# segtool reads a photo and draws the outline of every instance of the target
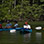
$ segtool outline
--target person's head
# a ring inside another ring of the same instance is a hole
[[[18,21],[13,22],[16,24],[17,22]]]
[[[7,23],[10,23],[8,20]]]
[[[27,23],[29,22],[25,22],[25,25],[29,24]]]

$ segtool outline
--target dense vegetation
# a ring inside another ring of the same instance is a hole
[[[20,20],[24,20],[33,21],[37,20],[35,21],[40,20],[40,16],[43,15],[44,15],[44,4],[40,4],[40,0],[39,1],[37,0],[32,1],[34,0],[0,0],[1,1],[0,4],[0,20],[6,20],[4,19],[11,20],[15,19]],[[42,18],[43,19],[44,21],[44,18]]]

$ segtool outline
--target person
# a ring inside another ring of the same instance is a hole
[[[31,26],[27,23],[29,22],[25,22],[25,25],[23,27],[27,29],[31,29]]]
[[[0,30],[2,27],[2,23],[0,21]]]
[[[18,22],[16,20],[14,23],[14,28],[17,28],[18,26]]]
[[[9,24],[6,24],[6,28],[12,28],[12,24],[8,21],[6,22]]]

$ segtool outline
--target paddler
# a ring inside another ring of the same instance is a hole
[[[25,25],[23,27],[27,29],[31,29],[31,26],[27,23],[29,22],[25,22]]]
[[[18,22],[16,20],[14,23],[14,28],[17,28],[18,26]]]
[[[0,30],[2,27],[2,22],[0,20]]]
[[[9,28],[7,29],[12,28],[12,24],[8,21],[6,22],[9,24],[6,24],[6,28]]]

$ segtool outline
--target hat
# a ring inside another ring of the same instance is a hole
[[[25,24],[28,24],[28,22],[25,22]]]

